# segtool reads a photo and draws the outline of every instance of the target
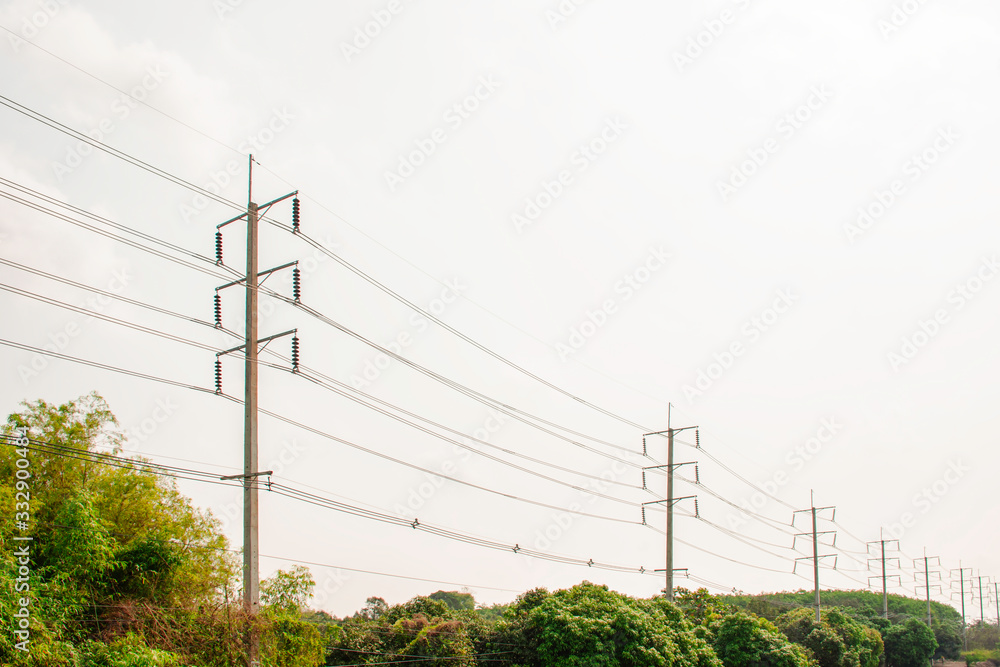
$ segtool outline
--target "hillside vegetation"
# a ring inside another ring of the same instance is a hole
[[[96,452],[120,452],[126,440],[111,410],[98,394],[57,406],[37,400],[7,418],[0,455],[0,664],[21,667],[227,667],[244,664],[245,645],[250,629],[260,637],[262,665],[278,667],[378,664],[521,667],[923,667],[933,655],[959,658],[962,628],[956,611],[944,605],[932,604],[933,631],[926,626],[924,602],[891,595],[888,620],[881,617],[881,597],[867,591],[823,591],[822,620],[815,621],[811,591],[723,596],[679,589],[674,603],[662,597],[634,598],[586,581],[565,590],[530,589],[508,605],[480,606],[468,592],[441,591],[392,606],[376,596],[350,617],[338,618],[308,607],[315,584],[310,570],[298,565],[261,582],[262,612],[252,620],[244,615],[240,601],[238,563],[215,518],[178,492],[172,480],[137,460],[99,461]],[[969,629],[970,648],[996,650],[997,629],[982,624]]]

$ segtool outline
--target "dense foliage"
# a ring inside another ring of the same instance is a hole
[[[903,624],[891,627],[885,634],[885,660],[888,667],[921,667],[928,664],[937,646],[933,633],[926,624],[914,619],[909,619]]]
[[[883,650],[883,639],[879,632],[860,623],[836,608],[822,610],[820,621],[815,620],[815,610],[800,608],[781,615],[776,622],[781,631],[792,641],[806,648],[821,667],[878,667]]]
[[[102,397],[92,394],[65,404],[27,403],[2,426],[5,436],[24,428],[32,440],[49,444],[44,448],[20,449],[6,439],[0,449],[0,664],[21,667],[218,667],[243,664],[249,628],[260,637],[263,667],[416,663],[429,666],[568,667],[923,667],[932,655],[957,658],[964,639],[957,611],[934,603],[933,631],[925,626],[926,603],[890,595],[888,619],[881,615],[881,596],[865,591],[823,591],[822,619],[816,620],[810,592],[723,596],[678,588],[675,603],[662,597],[633,598],[587,582],[562,590],[532,589],[509,605],[479,606],[468,591],[440,591],[393,606],[374,596],[354,615],[341,619],[308,608],[315,584],[310,570],[298,565],[261,582],[262,613],[250,620],[241,609],[237,563],[212,515],[193,506],[166,477],[157,475],[137,459],[111,466],[96,460],[95,451],[120,453],[126,438]],[[999,638],[995,627],[982,623],[968,628],[969,660],[991,656]],[[30,563],[30,592],[17,591],[25,560]],[[30,627],[30,643],[18,646],[20,624]],[[27,541],[31,558],[17,555]],[[30,493],[30,510],[25,517],[25,494]]]
[[[23,410],[9,416],[2,433],[12,437],[22,427],[32,440],[48,443],[49,452],[16,447],[6,438],[0,451],[0,664],[16,666],[110,667],[196,665],[207,667],[241,664],[247,624],[233,594],[237,568],[216,518],[194,507],[169,479],[132,464],[112,466],[95,461],[94,452],[120,454],[126,438],[102,397],[92,394],[56,407],[43,401],[22,404]],[[323,639],[315,626],[299,620],[299,606],[310,596],[312,580],[307,571],[296,570],[262,583],[265,606],[257,624],[267,664],[303,667],[323,664]],[[27,600],[28,642],[17,647],[22,600]],[[19,566],[31,571],[20,584],[31,588],[18,591]],[[27,557],[14,554],[29,544]]]
[[[791,642],[775,625],[766,619],[746,613],[734,613],[712,624],[712,645],[725,667],[809,667],[811,662],[808,650],[802,646]]]

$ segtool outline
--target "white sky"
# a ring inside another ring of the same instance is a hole
[[[868,582],[862,543],[896,524],[905,556],[940,555],[945,602],[953,567],[999,577],[996,495],[1000,238],[995,206],[1000,8],[984,0],[810,3],[766,0],[709,3],[516,2],[469,6],[406,0],[322,4],[224,0],[162,4],[18,0],[0,6],[2,95],[198,186],[221,181],[226,199],[245,203],[248,140],[255,137],[254,199],[260,203],[300,189],[303,230],[357,267],[491,349],[577,396],[652,430],[664,430],[670,401],[674,426],[701,425],[702,453],[678,444],[677,461],[698,460],[702,489],[678,482],[677,495],[698,494],[700,515],[743,535],[743,543],[693,518],[679,517],[676,564],[726,590],[791,590],[811,586],[809,567],[792,576],[792,521],[790,507],[837,506],[839,571],[823,570],[823,585],[857,589]],[[503,542],[627,566],[663,567],[663,536],[645,527],[559,513],[425,475],[262,415],[260,461],[280,481],[359,505]],[[342,616],[376,594],[392,602],[466,584],[481,602],[507,601],[530,586],[565,587],[586,578],[638,596],[659,592],[662,579],[556,564],[484,549],[262,493],[262,554],[448,582],[439,584],[313,566],[321,607]],[[305,303],[382,345],[398,339],[406,357],[505,403],[628,449],[641,450],[641,431],[552,391],[426,321],[284,231],[263,224],[260,267],[301,260]],[[1,106],[0,176],[209,257],[216,225],[236,214],[231,209],[102,153],[77,157],[78,141]],[[242,466],[242,407],[216,397],[2,347],[0,403],[7,414],[24,398],[63,402],[96,388],[132,434],[131,450],[158,461],[233,474]],[[261,405],[359,445],[503,493],[635,522],[639,508],[594,497],[468,454],[282,371],[261,370]],[[217,280],[2,199],[0,206],[0,257],[208,321]],[[4,339],[210,388],[214,354],[0,291]],[[485,407],[393,362],[364,391],[465,433],[496,425]],[[260,336],[298,327],[304,364],[344,382],[362,374],[378,353],[300,312],[267,299]],[[595,476],[612,470],[610,461],[508,419],[489,436],[489,443]],[[221,348],[238,344],[222,334],[115,302],[104,313]],[[240,546],[239,489],[182,481],[182,492],[223,518],[233,546]],[[0,282],[81,305],[86,293],[1,265]],[[775,493],[758,510],[786,527],[769,528],[711,496],[710,489],[740,506],[754,492],[708,457]],[[225,228],[226,263],[241,268],[244,225]],[[242,395],[242,364],[233,356],[225,361],[225,392]],[[239,330],[242,293],[224,291],[225,326]],[[486,450],[576,486],[585,478]],[[608,492],[635,504],[658,497],[616,484]],[[913,591],[913,563],[903,557],[902,583]],[[650,455],[664,462],[664,440],[650,439]],[[413,174],[399,166],[422,145]],[[264,575],[290,563],[264,558]],[[269,215],[288,224],[287,201]],[[288,295],[286,274],[267,284]],[[640,485],[637,468],[615,480]],[[145,98],[141,106],[106,84]],[[650,487],[662,495],[663,477],[650,476]],[[288,339],[271,344],[287,356]]]

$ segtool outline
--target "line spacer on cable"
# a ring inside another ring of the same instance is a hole
[[[260,476],[269,476],[273,474],[273,470],[267,470],[269,471],[264,471],[246,474],[240,474],[220,477],[219,480],[226,480],[241,479],[254,478]]]

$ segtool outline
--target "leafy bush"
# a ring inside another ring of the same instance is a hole
[[[811,661],[803,648],[789,641],[771,621],[744,613],[730,614],[712,625],[712,646],[725,667],[809,667]]]
[[[78,662],[79,667],[179,667],[182,663],[177,655],[166,651],[149,648],[138,635],[130,633],[108,644],[91,640],[84,642],[80,647]]]
[[[677,667],[723,667],[708,644],[693,633],[691,625],[674,604],[662,598],[647,600],[635,599],[588,582],[550,594],[542,588],[527,592],[513,605],[505,619],[507,633],[501,640],[518,646],[519,650],[510,664],[523,664],[532,667],[597,667],[623,665],[638,667],[670,665]]]
[[[969,667],[978,663],[982,663],[986,662],[995,665],[1000,665],[1000,649],[991,651],[983,649],[974,650],[961,652],[961,656]]]
[[[875,630],[864,626],[838,609],[823,610],[820,622],[815,621],[814,611],[806,608],[800,608],[781,615],[776,622],[780,630],[792,641],[808,650],[821,667],[878,667],[883,650],[882,636]]]
[[[886,664],[890,667],[922,667],[929,663],[937,647],[937,643],[931,630],[926,624],[912,617],[903,624],[894,626],[887,631],[884,638]]]

